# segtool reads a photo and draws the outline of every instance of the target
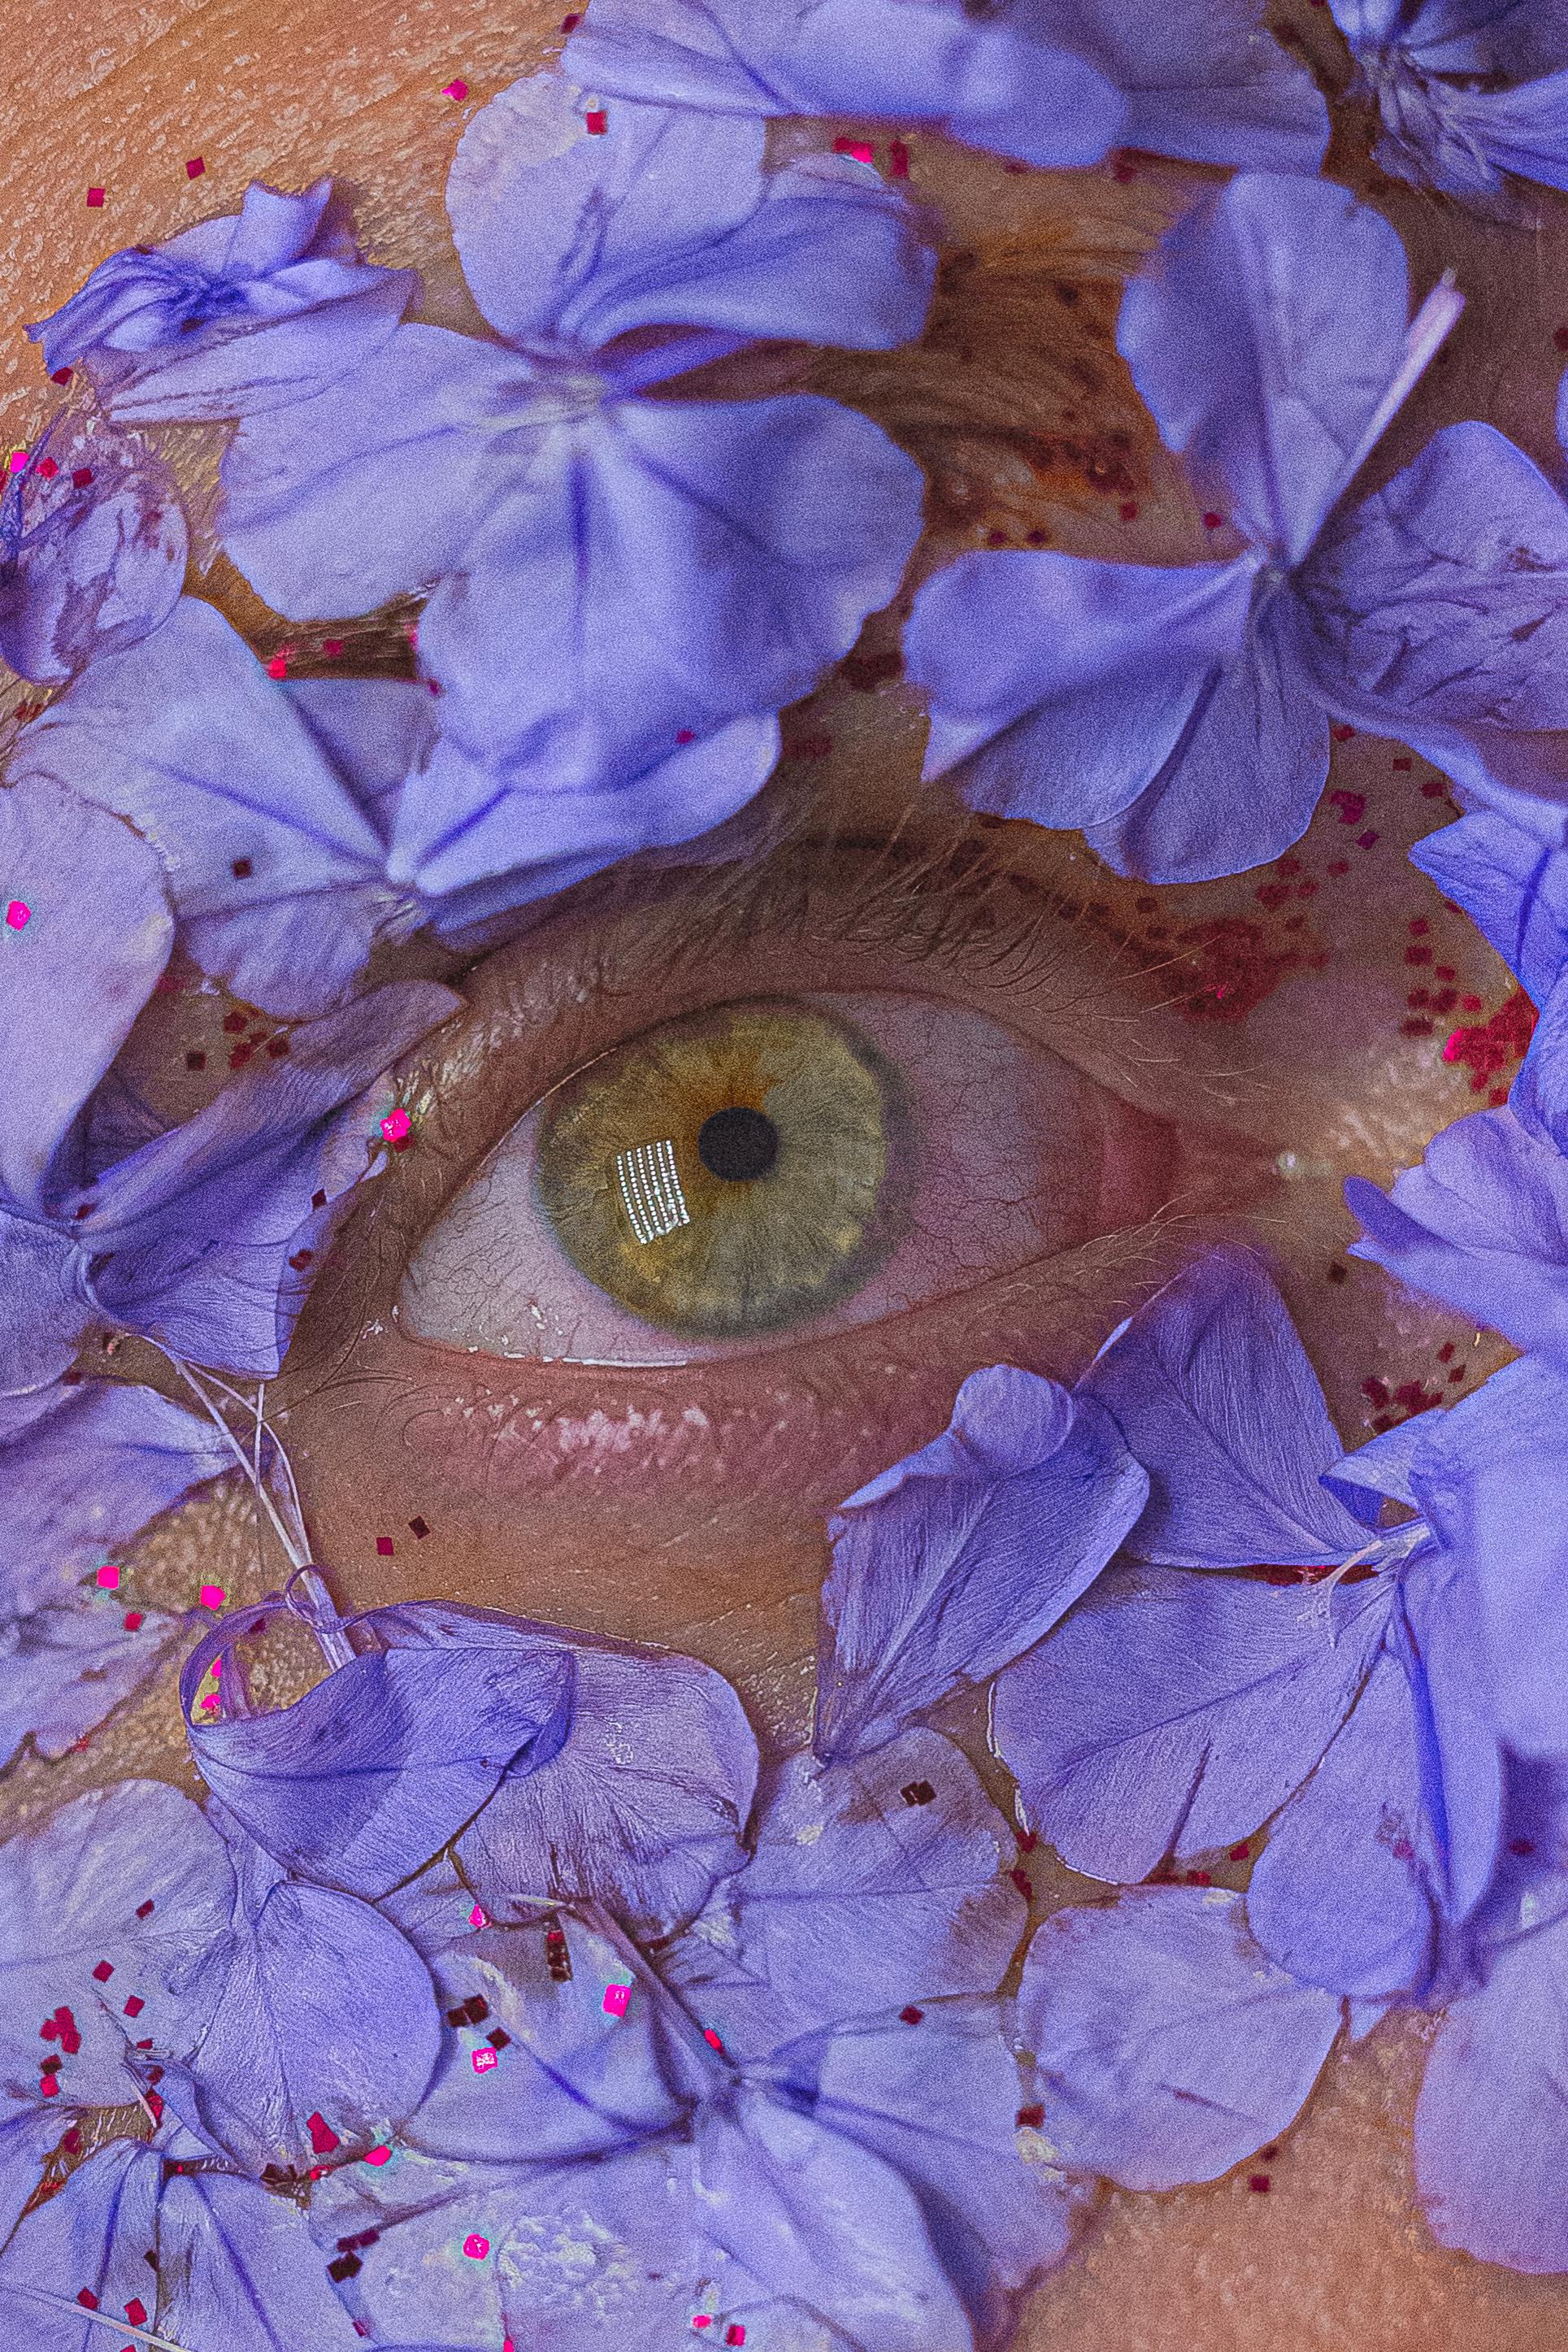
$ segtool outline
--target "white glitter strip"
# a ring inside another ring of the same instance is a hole
[[[654,1143],[641,1145],[617,1154],[616,1167],[623,1205],[636,1239],[643,1245],[691,1223],[676,1168],[673,1139],[666,1139]]]

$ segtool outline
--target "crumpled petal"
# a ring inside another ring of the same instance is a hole
[[[640,1963],[588,1919],[539,1909],[520,1926],[472,1925],[470,1893],[459,1929],[430,1957],[446,2026],[434,2080],[403,2137],[424,2155],[460,2161],[553,2162],[605,2157],[631,2149],[681,2125],[688,2109],[681,2055],[673,2048],[670,2022]],[[629,1999],[605,2000],[612,1988],[629,1988]]]
[[[181,1621],[155,1611],[126,1612],[107,1595],[89,1600],[47,1605],[19,1618],[0,1617],[0,1768],[8,1763],[27,1738],[35,1754],[53,1762],[92,1732],[152,1675],[168,1651]],[[135,1615],[136,1624],[126,1624],[127,1613]]]
[[[123,654],[100,656],[74,687],[26,731],[12,766],[13,778],[62,785],[126,819],[158,849],[185,945],[201,965],[245,1000],[282,1016],[319,1013],[339,1000],[361,967],[379,932],[408,926],[408,910],[384,879],[384,841],[285,688],[268,678],[243,639],[212,605],[186,597],[157,635]]]
[[[152,2034],[158,2045],[177,2054],[195,2039],[204,2021],[210,1991],[193,1974],[227,1929],[234,1894],[234,1878],[223,1843],[191,1800],[162,1782],[129,1780],[70,1801],[40,1826],[0,1844],[0,2068],[17,2091],[35,2086],[42,2060],[58,2055],[61,2100],[78,2106],[124,2105],[137,2095],[125,2062],[131,2040]],[[71,2029],[40,2038],[40,2029],[64,2008]],[[139,2001],[134,2027],[124,2011],[127,1999]]]
[[[654,327],[720,329],[736,337],[790,338],[861,349],[890,347],[920,334],[933,281],[936,253],[924,240],[920,215],[869,166],[848,156],[805,156],[767,172],[761,119],[705,115],[623,100],[609,111],[603,133],[587,130],[582,94],[559,72],[541,72],[514,84],[473,116],[459,144],[447,185],[447,207],[465,278],[490,323],[511,341],[561,340],[595,352],[630,331]],[[517,221],[530,222],[530,236],[519,242]]]
[[[122,649],[158,629],[180,596],[187,561],[188,533],[176,484],[168,468],[132,435],[117,432],[104,420],[56,419],[31,452],[26,471],[11,477],[0,509],[0,657],[20,675],[37,683],[61,683],[98,654]]]
[[[705,2234],[777,2294],[805,2306],[862,2352],[949,2352],[970,2336],[967,2318],[934,2246],[916,2196],[897,2172],[858,2140],[758,2090],[737,2085],[728,2097],[709,2102],[694,2124],[694,2205]]]
[[[1445,896],[1457,901],[1511,969],[1532,1001],[1542,1003],[1568,963],[1568,858],[1499,813],[1483,809],[1424,836],[1409,852],[1410,861],[1435,881]]]
[[[1241,1249],[1211,1250],[1165,1287],[1109,1340],[1080,1385],[1114,1417],[1133,1454],[1150,1475],[1150,1502],[1125,1546],[1137,1558],[1192,1568],[1337,1564],[1360,1549],[1365,1538],[1355,1521],[1321,1485],[1342,1449],[1313,1371],[1278,1291],[1255,1258]]]
[[[1020,2034],[1036,2057],[1046,2137],[1058,2161],[1144,2190],[1215,2179],[1290,2126],[1308,2095],[1340,2029],[1341,2003],[1330,1994],[1291,1980],[1247,1935],[1242,1896],[1220,1889],[1160,1888],[1125,1892],[1112,1907],[1060,1910],[1040,1926],[1026,1959],[1018,2001]]]
[[[998,2003],[949,1999],[926,2007],[916,2028],[903,2018],[864,2020],[844,2026],[785,2053],[790,2079],[808,2090],[816,2116],[889,2163],[916,2192],[948,2273],[965,2301],[981,2344],[1004,2340],[1009,2298],[1065,2257],[1087,2184],[1071,2181],[1051,2157],[1048,2140],[1017,2117],[1023,2098],[1019,2061],[999,2031]]]
[[[368,364],[288,409],[245,418],[224,456],[218,525],[225,551],[269,606],[292,620],[365,614],[396,595],[425,590],[455,567],[497,491],[495,433],[507,422],[525,425],[535,376],[517,353],[440,328],[414,325],[398,327]]]
[[[1331,529],[1301,574],[1300,599],[1306,643],[1325,693],[1357,719],[1397,733],[1465,785],[1509,809],[1511,793],[1536,782],[1549,792],[1562,761],[1553,736],[1568,727],[1568,506],[1531,460],[1491,426],[1473,420],[1448,426],[1435,435],[1414,463]]]
[[[353,1896],[290,1880],[241,1830],[221,1822],[236,1885],[229,1932],[204,1951],[186,1975],[182,1990],[209,2012],[210,2021],[180,2070],[164,2067],[162,2095],[189,2126],[219,2145],[247,2172],[259,2176],[270,2167],[303,2179],[324,2153],[382,2144],[418,2105],[434,2071],[442,2042],[435,1992],[426,1964],[390,1921]]]
[[[1446,1300],[1516,1343],[1560,1363],[1568,1359],[1568,1162],[1557,1149],[1529,1133],[1511,1110],[1500,1108],[1461,1118],[1435,1136],[1421,1164],[1400,1172],[1387,1195],[1363,1178],[1346,1180],[1345,1201],[1364,1229],[1349,1254],[1376,1262],[1410,1287]]]
[[[1478,1597],[1480,1643],[1487,1657],[1498,1729],[1519,1755],[1543,1759],[1568,1754],[1568,1516],[1564,1509],[1563,1432],[1568,1418],[1568,1378],[1528,1357],[1492,1374],[1482,1388],[1443,1413],[1420,1416],[1411,1473],[1412,1496],[1449,1554],[1465,1564]]]
[[[1016,1851],[1005,1822],[990,1803],[961,1750],[936,1732],[915,1729],[868,1756],[825,1767],[802,1755],[791,1756],[765,1778],[752,1858],[745,1871],[719,1882],[703,1912],[660,1962],[665,1975],[738,2055],[762,2054],[826,2022],[948,1994],[994,1991],[1025,1923],[1025,1898],[1002,1873]]]
[[[355,1098],[394,1060],[454,1011],[460,1000],[435,983],[408,982],[380,988],[290,1034],[288,1055],[250,1065],[196,1116],[112,1167],[90,1197],[88,1214],[64,1227],[82,1272],[74,1328],[97,1318],[149,1333],[184,1360],[261,1377],[275,1375],[308,1286],[318,1250],[381,1141]]]
[[[980,1685],[1041,1638],[1101,1571],[1143,1508],[1148,1485],[1103,1409],[1052,1382],[1008,1365],[972,1373],[960,1388],[948,1431],[851,1496],[828,1524],[835,1559],[821,1592],[814,1748],[826,1761],[866,1751],[896,1736],[907,1719],[961,1684]]]
[[[378,268],[363,262],[327,178],[295,196],[252,183],[238,214],[203,223],[154,248],[126,248],[99,266],[74,297],[27,333],[43,345],[45,368],[84,365],[120,421],[232,417],[300,400],[361,362],[384,342],[420,288],[417,271]]]
[[[507,1775],[455,1849],[474,1893],[494,1918],[504,1918],[528,1897],[599,1901],[634,1936],[670,1934],[699,1911],[716,1880],[740,1868],[758,1767],[756,1740],[738,1698],[721,1675],[694,1659],[572,1636],[511,1620],[519,1652],[569,1648],[573,1662],[570,1727],[559,1749],[525,1776]],[[465,1640],[477,1621],[469,1613],[424,1603],[382,1614],[380,1622],[437,1643]]]
[[[1333,182],[1246,172],[1187,212],[1128,289],[1119,318],[1118,344],[1168,446],[1185,453],[1199,474],[1224,484],[1230,513],[1250,540],[1292,567],[1303,559],[1384,415],[1405,353],[1408,294],[1405,247],[1388,222]]]
[[[1051,167],[1095,163],[1124,135],[1127,109],[1119,92],[1086,59],[1032,36],[1027,15],[1016,26],[1003,9],[980,17],[927,0],[797,0],[789,6],[761,6],[754,0],[612,0],[595,7],[569,42],[562,64],[580,85],[601,93],[658,100],[723,114],[889,116],[902,124],[922,121],[960,141]]]
[[[457,751],[494,772],[495,786],[518,791],[513,865],[582,850],[579,794],[600,829],[594,798],[631,783],[682,745],[799,698],[854,641],[867,614],[893,596],[920,528],[920,470],[868,420],[810,394],[727,404],[621,400],[541,442],[526,481],[515,477],[464,558],[463,569],[431,598],[420,625],[421,664],[441,688],[441,730]],[[452,811],[439,759],[403,793],[391,872],[438,890],[473,877],[445,855],[474,814]]]
[[[78,1171],[67,1164],[66,1140],[84,1102],[109,1067],[168,960],[174,929],[158,857],[131,829],[46,776],[27,776],[25,760],[17,759],[8,789],[0,789],[0,867],[28,916],[21,927],[0,927],[0,1090],[8,1109],[0,1129],[0,1196],[20,1208],[40,1210],[52,1185],[71,1181]],[[102,919],[106,904],[117,910],[112,924]]]
[[[225,1639],[221,1629],[193,1651],[182,1673],[182,1698],[193,1755],[208,1786],[259,1846],[304,1879],[364,1896],[380,1897],[421,1869],[465,1826],[508,1771],[526,1771],[559,1745],[570,1723],[572,1676],[570,1652],[538,1650],[531,1656],[505,1643],[363,1649],[286,1708],[216,1720],[193,1719],[194,1692]],[[382,1612],[351,1621],[365,1643],[376,1639]],[[251,1621],[255,1612],[234,1612],[234,1631]],[[388,1639],[397,1639],[395,1611]]]
[[[1304,1782],[1354,1706],[1385,1633],[1392,1594],[1382,1580],[1326,1591],[1128,1565],[1112,1569],[1049,1641],[998,1676],[991,1708],[996,1749],[1017,1780],[1025,1818],[1074,1869],[1114,1882],[1145,1877],[1170,1853],[1183,1859],[1246,1839]]]
[[[1041,37],[1050,33],[1091,60],[1129,100],[1120,145],[1200,163],[1281,172],[1316,172],[1330,133],[1326,106],[1309,71],[1263,31],[1257,0],[1027,0],[1016,13],[1020,25]]]
[[[1357,1996],[1418,1995],[1426,1989],[1436,1961],[1441,1866],[1427,1807],[1411,1688],[1400,1659],[1386,1649],[1376,1659],[1357,1704],[1311,1778],[1276,1822],[1250,1880],[1246,1908],[1253,1935],[1270,1956],[1301,1980]]]
[[[1562,2118],[1568,2069],[1568,1921],[1559,1918],[1493,1953],[1483,1985],[1448,2008],[1429,2054],[1415,2118],[1416,2186],[1429,2225],[1439,2242],[1523,2273],[1568,2271],[1568,2179],[1565,2176]]]

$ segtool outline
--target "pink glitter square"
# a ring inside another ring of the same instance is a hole
[[[208,1583],[201,1586],[199,1592],[200,1605],[214,1611],[223,1609],[225,1598],[225,1589],[220,1585]]]
[[[442,93],[455,102],[461,102],[468,94],[466,83],[458,79],[443,87]]]
[[[99,1589],[110,1591],[116,1590],[120,1584],[120,1571],[117,1565],[106,1564],[99,1567],[96,1573],[96,1583]]]
[[[463,2253],[471,2259],[483,2260],[488,2255],[490,2242],[479,2233],[472,2233],[463,2241]]]
[[[89,208],[102,208],[105,199],[105,191],[101,188],[90,188],[87,191],[86,201]]]
[[[194,180],[204,175],[205,168],[204,159],[198,156],[186,161],[185,166],[188,179]]]
[[[472,2069],[476,2074],[481,2074],[493,2070],[498,2063],[498,2053],[492,2048],[481,2048],[474,2051],[471,2058]]]
[[[633,1987],[628,1983],[612,1983],[607,1987],[603,1994],[602,2006],[604,2013],[616,2017],[623,2017],[626,2013]]]
[[[16,931],[25,928],[31,917],[31,909],[26,903],[14,898],[6,906],[5,920],[7,926]]]

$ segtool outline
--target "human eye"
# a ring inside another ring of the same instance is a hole
[[[393,1312],[409,1336],[497,1357],[648,1366],[797,1344],[907,1311],[1087,1242],[1154,1209],[1149,1153],[1156,1123],[1114,1097],[1058,1054],[997,1019],[931,994],[879,990],[730,999],[657,1023],[590,1061],[534,1104],[440,1217],[410,1262]]]

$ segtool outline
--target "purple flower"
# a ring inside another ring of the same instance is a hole
[[[9,477],[0,506],[0,656],[19,676],[49,685],[68,678],[97,653],[120,649],[149,635],[165,619],[180,595],[187,558],[187,529],[175,482],[166,467],[131,435],[117,431],[105,421],[57,416],[28,454],[25,469]]]
[[[50,372],[81,365],[119,422],[220,418],[254,414],[307,398],[367,358],[391,333],[420,287],[416,271],[379,268],[364,263],[328,178],[294,196],[252,183],[239,213],[200,224],[158,247],[126,248],[99,265],[61,309],[29,330]]]
[[[389,877],[434,898],[511,874],[507,904],[553,889],[639,847],[690,838],[731,814],[760,786],[777,757],[779,708],[808,691],[894,590],[919,529],[920,472],[871,422],[818,396],[725,401],[666,397],[660,388],[700,362],[769,336],[888,346],[920,331],[934,263],[915,215],[865,164],[816,154],[765,171],[762,124],[619,102],[601,134],[585,129],[580,100],[557,74],[522,82],[484,109],[464,134],[448,192],[454,232],[473,289],[501,342],[422,326],[400,328],[370,364],[284,417],[248,419],[225,457],[225,545],[264,597],[291,616],[367,611],[394,593],[434,588],[420,625],[420,658],[439,695],[440,742],[402,791],[392,824]]]
[[[179,1629],[180,1620],[155,1609],[128,1610],[113,1583],[100,1588],[95,1577],[107,1554],[196,1485],[228,1468],[232,1460],[207,1425],[146,1388],[89,1380],[0,1401],[0,1766],[30,1737],[37,1754],[55,1759],[92,1730],[154,1671]]]
[[[1568,1622],[1534,1580],[1545,1670],[1513,1648],[1519,1558],[1471,1475],[1508,1431],[1511,1467],[1521,1458],[1520,1395],[1506,1373],[1415,1437],[1404,1428],[1342,1457],[1304,1356],[1267,1277],[1240,1255],[1217,1252],[1167,1286],[1109,1345],[1085,1379],[1150,1474],[1151,1507],[1128,1538],[1129,1562],[1109,1570],[1047,1642],[998,1677],[992,1713],[996,1747],[1018,1779],[1027,1816],[1076,1869],[1121,1882],[1233,1843],[1275,1816],[1247,1897],[1251,1931],[1270,1958],[1302,1980],[1364,2000],[1423,1994],[1436,1979],[1448,1935],[1486,1895],[1499,1847],[1503,1741],[1568,1736],[1550,1673]],[[1261,1563],[1307,1569],[1287,1583],[1210,1571]],[[1377,1531],[1385,1496],[1422,1514]]]
[[[1552,569],[1526,593],[1506,577],[1516,546],[1568,530],[1561,503],[1519,452],[1481,425],[1450,427],[1389,489],[1324,532],[1332,510],[1458,313],[1459,299],[1446,284],[1434,291],[1408,329],[1406,255],[1393,227],[1330,184],[1243,173],[1186,216],[1124,299],[1118,342],[1161,429],[1249,543],[1237,558],[1170,569],[1023,551],[967,554],[921,588],[905,635],[908,668],[933,703],[927,773],[955,771],[971,805],[1056,825],[1079,825],[1114,868],[1161,881],[1207,879],[1273,857],[1305,829],[1327,773],[1331,715],[1428,747],[1469,747],[1469,765],[1490,774],[1521,730],[1560,725],[1552,632],[1538,648],[1527,629],[1567,608]],[[1449,627],[1463,615],[1490,660],[1483,678],[1442,668]],[[1418,643],[1428,667],[1407,679],[1396,656]]]
[[[0,1348],[0,1394],[53,1380],[69,1366],[84,1332],[106,1325],[146,1335],[184,1360],[267,1378],[277,1370],[321,1246],[382,1144],[355,1097],[458,1003],[450,992],[427,982],[379,988],[338,1013],[292,1033],[287,1055],[249,1066],[197,1115],[110,1165],[94,1182],[54,1199],[43,1210],[0,1209],[0,1265],[10,1309]]]
[[[1248,1935],[1243,1896],[1222,1889],[1150,1887],[1124,1892],[1113,1906],[1059,1910],[1040,1926],[1029,1949],[1018,2000],[1019,2036],[1034,2055],[1044,2130],[1059,2162],[1146,2191],[1214,2179],[1286,2129],[1302,2105],[1339,2032],[1344,2003],[1326,1991],[1294,1981]]]
[[[796,0],[782,8],[753,0],[598,0],[563,53],[567,70],[594,91],[731,115],[835,115],[925,124],[961,142],[1046,166],[1090,164],[1118,144],[1213,163],[1313,171],[1327,142],[1327,110],[1307,73],[1262,33],[1252,0],[1158,7],[1019,0],[980,14],[936,0]]]
[[[1358,68],[1354,92],[1376,105],[1383,125],[1374,153],[1381,168],[1398,178],[1469,200],[1480,210],[1513,218],[1521,211],[1507,175],[1568,188],[1568,44],[1552,0],[1486,0],[1456,8],[1452,0],[1330,0]]]
[[[1001,1365],[973,1373],[961,1386],[947,1432],[852,1494],[829,1523],[835,1559],[821,1593],[814,1748],[828,1761],[863,1752],[894,1737],[910,1716],[930,1706],[960,1684],[979,1685],[1044,1635],[1103,1568],[1143,1508],[1148,1486],[1103,1408],[1026,1370]]]

